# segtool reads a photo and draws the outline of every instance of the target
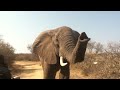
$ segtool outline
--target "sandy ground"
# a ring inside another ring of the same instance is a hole
[[[16,68],[16,70],[14,74],[15,76],[17,76],[15,75],[20,76],[21,79],[43,79],[43,72],[42,68],[40,64],[40,62],[30,61],[17,61],[13,64]],[[71,79],[89,79],[89,77],[87,77],[81,74],[81,72],[77,70],[71,70],[70,73],[71,71],[70,78]],[[56,75],[56,79],[58,79],[58,75],[60,74],[58,74],[59,70]]]
[[[19,66],[20,73],[17,74],[18,77],[19,75],[21,79],[43,79],[43,72],[42,67],[41,67],[39,62],[27,61],[17,61],[13,64],[17,66],[18,64]]]

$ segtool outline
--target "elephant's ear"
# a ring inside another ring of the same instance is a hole
[[[40,41],[37,47],[37,51],[39,56],[42,60],[44,60],[49,64],[56,64],[57,62],[57,52],[55,51],[57,51],[52,39],[52,37],[47,33],[42,34],[39,38],[40,40],[38,41]]]

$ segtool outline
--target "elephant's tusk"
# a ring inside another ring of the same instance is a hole
[[[60,65],[63,66],[67,65],[68,64],[63,62],[63,57],[61,55],[60,60]]]

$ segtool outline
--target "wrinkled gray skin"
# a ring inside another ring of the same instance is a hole
[[[50,30],[43,32],[38,36],[34,42],[32,47],[33,49],[33,54],[39,59],[40,59],[43,69],[44,75],[44,79],[55,79],[56,73],[59,69],[60,70],[59,77],[59,79],[69,79],[70,75],[70,64],[73,64],[78,62],[82,62],[84,59],[85,54],[88,41],[91,39],[89,38],[88,38],[85,32],[83,32],[80,34],[76,31],[75,31],[70,28],[66,26],[63,26],[52,30]],[[65,66],[61,66],[60,63],[60,56],[62,56],[65,62],[69,63]]]

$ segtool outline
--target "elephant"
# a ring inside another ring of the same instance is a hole
[[[60,69],[59,75],[59,79],[69,79],[70,77],[70,64],[73,64],[84,61],[85,54],[87,46],[87,44],[90,39],[86,34],[87,33],[83,32],[80,35],[78,32],[67,26],[63,26],[53,29],[44,31],[38,35],[38,36],[35,40],[32,45],[32,52],[34,56],[38,58],[41,62],[41,63],[43,70],[44,79],[55,79],[57,71],[59,71]]]

